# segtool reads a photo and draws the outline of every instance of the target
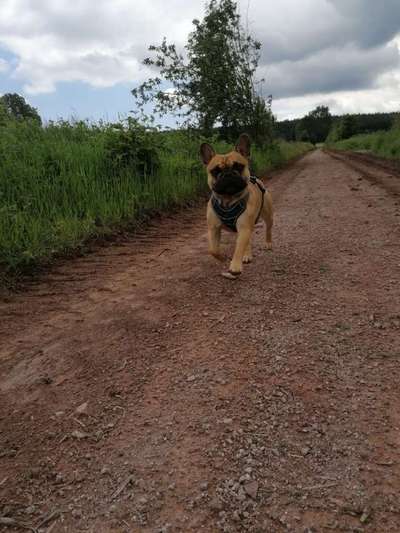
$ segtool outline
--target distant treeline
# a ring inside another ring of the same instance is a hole
[[[400,113],[395,112],[389,113],[355,114],[351,114],[340,116],[330,115],[328,108],[321,106],[306,116],[298,119],[279,121],[275,122],[275,137],[289,141],[300,140],[316,143],[325,141],[329,135],[333,141],[350,138],[354,135],[370,133],[378,131],[387,131],[391,129],[400,118]]]

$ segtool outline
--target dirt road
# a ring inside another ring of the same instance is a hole
[[[273,253],[263,252],[261,225],[255,239],[255,260],[235,282],[220,277],[221,266],[206,255],[205,207],[168,219],[137,236],[57,267],[48,276],[0,304],[0,530],[21,530],[21,523],[45,532],[318,532],[333,531],[400,532],[400,282],[400,179],[396,172],[362,159],[315,151],[269,181],[276,208]],[[225,234],[226,246],[232,248],[232,236]]]

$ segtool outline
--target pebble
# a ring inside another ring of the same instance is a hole
[[[77,439],[79,440],[84,439],[88,437],[88,434],[80,431],[78,430],[76,430],[71,433],[71,435],[72,437]]]
[[[256,499],[259,487],[259,486],[258,482],[254,481],[251,482],[244,485],[244,490],[248,496],[255,500]]]
[[[239,510],[235,510],[233,513],[232,518],[235,522],[239,522],[241,519],[240,515],[238,511]]]
[[[84,402],[75,409],[76,413],[81,414],[82,414],[86,413],[88,406],[88,402]]]
[[[214,497],[210,502],[210,507],[215,510],[220,511],[223,509],[223,506],[221,501],[216,497]]]
[[[237,499],[242,502],[246,500],[246,495],[244,491],[242,490],[244,489],[240,489],[237,495]]]
[[[170,531],[171,526],[170,524],[166,524],[160,528],[157,528],[155,531],[155,533],[168,533],[169,529]]]

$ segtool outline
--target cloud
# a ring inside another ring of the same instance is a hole
[[[333,114],[340,115],[351,113],[361,113],[392,112],[400,109],[400,79],[398,79],[396,84],[364,90],[352,91],[345,91],[338,93],[305,95],[303,96],[280,99],[274,102],[274,113],[279,120],[302,117],[310,111],[319,105],[324,105],[328,106]]]
[[[254,9],[248,25],[262,43],[262,52],[259,75],[266,79],[265,92],[272,93],[275,100],[322,94],[368,90],[378,86],[382,75],[400,71],[400,55],[396,40],[400,30],[400,2],[396,0],[385,0],[381,2],[372,0],[280,0],[279,8],[271,9],[271,3],[265,2],[257,4],[257,18]]]
[[[0,58],[0,73],[4,73],[8,71],[10,66],[9,65],[7,61],[2,58]]]
[[[328,48],[335,48],[340,49],[349,45],[353,45],[361,49],[367,49],[383,45],[392,40],[400,30],[400,2],[396,0],[385,0],[381,2],[373,0],[280,0],[279,7],[271,2],[257,2],[249,13],[249,26],[263,44],[262,62],[267,64],[289,60],[293,61],[302,59]]]
[[[400,30],[400,3],[396,0],[329,0],[329,4],[333,5],[347,23],[346,26],[346,35],[349,42],[357,42],[361,47],[365,48],[376,47],[392,40]]]
[[[177,0],[166,3],[160,0],[142,3],[139,10],[136,2],[129,0],[97,0],[96,5],[90,0],[78,0],[72,4],[67,0],[38,0],[33,3],[29,0],[2,0],[0,8],[0,43],[17,57],[17,65],[13,73],[14,78],[23,81],[25,91],[31,94],[45,93],[54,91],[58,82],[83,81],[95,87],[109,87],[124,82],[138,83],[148,76],[148,70],[141,65],[149,44],[160,41],[165,34],[179,43],[183,43],[191,27],[191,21],[197,12],[195,3],[191,6]]]
[[[268,90],[277,98],[283,98],[308,94],[327,93],[348,90],[368,89],[378,83],[381,75],[400,67],[400,55],[397,47],[394,43],[366,51],[349,44],[340,49],[334,48],[327,48],[302,60],[292,61],[285,61],[273,64],[261,70],[266,77]]]
[[[393,105],[397,102],[395,93],[399,88],[399,67],[400,0],[279,0],[239,0],[243,24],[263,43],[258,77],[266,77],[265,94],[273,93],[276,108],[292,113],[295,105],[301,108],[307,102],[331,99],[337,107],[354,108],[379,94],[388,98]],[[0,45],[16,59],[8,63],[0,59],[0,71],[22,85],[26,93],[32,95],[48,94],[57,90],[57,85],[66,82],[84,83],[94,88],[109,88],[124,84],[133,87],[148,77],[149,71],[142,63],[149,45],[159,43],[164,37],[182,47],[192,27],[192,18],[201,17],[205,7],[196,0],[149,0],[140,3],[136,0],[74,0],[0,0]],[[381,100],[380,107],[385,109],[386,101]]]

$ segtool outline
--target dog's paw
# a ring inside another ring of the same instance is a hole
[[[267,242],[266,245],[266,250],[268,251],[272,251],[272,242]]]
[[[240,277],[241,273],[242,272],[233,272],[230,270],[226,272],[224,272],[223,271],[222,276],[227,279],[234,280],[238,279]]]
[[[225,262],[228,259],[226,255],[222,253],[216,253],[210,252],[210,256],[211,255],[216,259],[221,262]]]
[[[243,258],[243,263],[248,264],[252,262],[253,258],[251,255],[245,255]]]

